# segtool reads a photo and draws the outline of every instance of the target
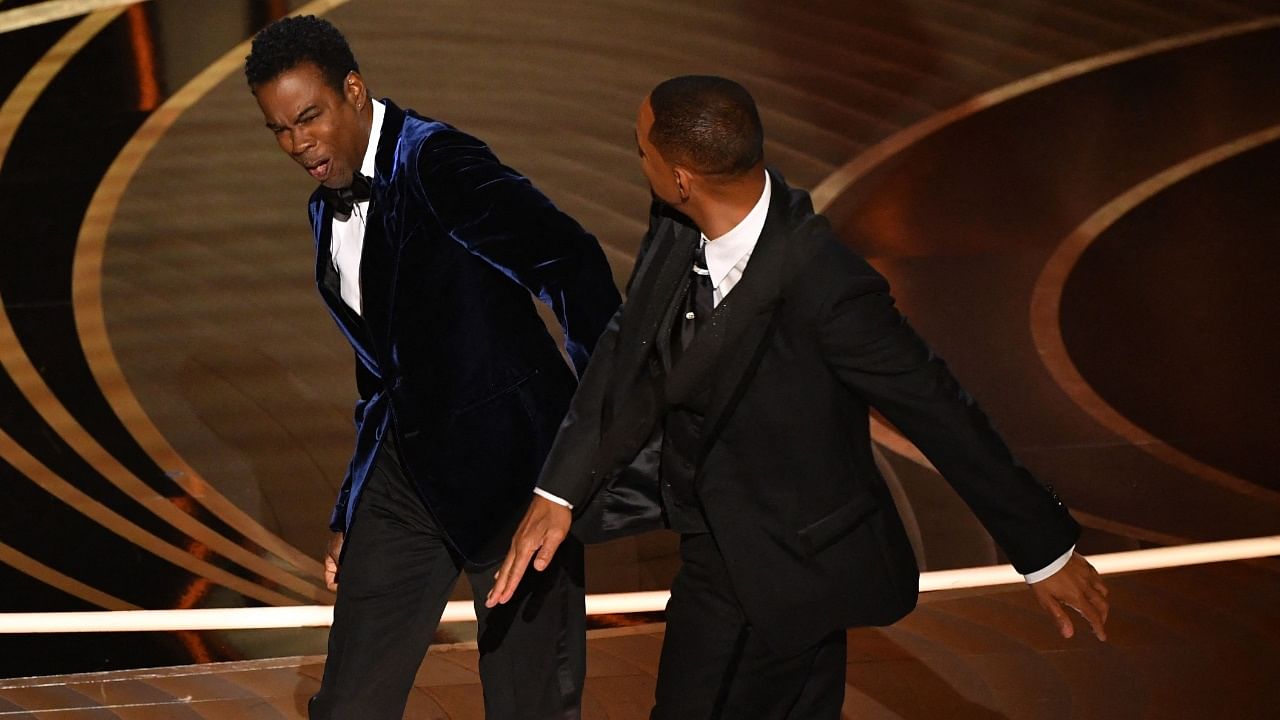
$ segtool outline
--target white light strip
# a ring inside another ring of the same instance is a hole
[[[44,2],[0,12],[0,33],[7,32],[87,14],[97,10],[128,5],[138,4],[144,0],[50,0]]]
[[[0,613],[0,634],[255,629],[309,627],[323,627],[332,624],[332,606],[290,606],[286,607],[37,613]],[[1090,556],[1089,560],[1102,575],[1275,556],[1280,556],[1280,535],[1247,539],[1169,547]],[[1010,565],[1004,565],[922,573],[921,592],[951,590],[1019,583],[1024,580]],[[667,590],[587,596],[587,615],[618,614],[663,611],[669,597]],[[441,622],[475,621],[473,604],[467,601],[452,601],[447,606]]]

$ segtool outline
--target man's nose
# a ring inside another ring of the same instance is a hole
[[[304,154],[314,146],[315,142],[314,138],[304,130],[300,128],[295,128],[290,133],[290,154],[296,157]]]

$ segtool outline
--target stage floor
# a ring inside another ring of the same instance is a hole
[[[1238,563],[1142,573],[1111,578],[1113,610],[1106,644],[1087,636],[1065,641],[1055,634],[1024,588],[928,594],[916,612],[892,627],[850,630],[844,718],[861,720],[944,718],[951,720],[1046,720],[1074,718],[1201,720],[1208,718],[1271,718],[1280,701],[1280,687],[1273,680],[1280,623],[1273,601],[1280,596],[1280,575],[1273,566]],[[18,680],[0,681],[0,717],[139,720],[183,718],[195,719],[304,718],[306,701],[319,685],[322,655]],[[648,718],[663,630],[661,623],[589,632],[588,676],[583,709],[584,720],[641,720]],[[422,665],[405,717],[421,720],[483,720],[477,652],[465,643],[434,647]]]

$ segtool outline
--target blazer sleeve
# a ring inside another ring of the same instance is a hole
[[[597,478],[593,476],[593,465],[605,430],[602,412],[605,391],[612,384],[621,326],[627,306],[623,303],[612,317],[599,339],[593,358],[580,382],[561,425],[537,483],[539,488],[570,503],[578,514],[594,492]],[[645,262],[659,223],[660,204],[655,200],[651,206],[649,225],[626,286],[628,293],[647,266]]]
[[[1024,574],[1040,570],[1073,546],[1080,530],[1052,489],[1039,483],[1014,457],[972,397],[964,391],[943,362],[912,329],[896,309],[886,281],[860,258],[839,264],[848,270],[821,307],[818,334],[826,363],[846,386],[869,402],[913,442],[952,485],[1008,555],[1016,569]]]
[[[524,287],[552,308],[564,332],[566,350],[580,378],[584,373],[591,351],[621,301],[606,258],[595,237],[559,209],[526,178],[500,162],[484,143],[454,129],[446,127],[431,134],[420,146],[417,161],[418,189],[436,217],[454,240]]]

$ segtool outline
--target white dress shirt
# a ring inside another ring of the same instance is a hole
[[[771,196],[771,179],[766,171],[764,188],[761,196],[750,212],[733,228],[719,237],[711,239],[702,234],[700,241],[703,245],[709,273],[713,288],[713,301],[717,306],[741,279],[766,222]],[[1066,565],[1075,549],[1073,545],[1066,553],[1042,569],[1024,576],[1027,583],[1032,584],[1048,578]],[[535,488],[535,493],[553,502],[572,509],[572,504],[539,488]]]
[[[359,316],[362,312],[362,300],[360,284],[360,266],[369,200],[356,202],[349,217],[341,218],[335,214],[333,218],[330,249],[333,262],[339,276],[341,297],[348,306]],[[384,103],[372,99],[373,115],[369,140],[359,172],[372,180],[375,173],[375,159],[385,112]]]

